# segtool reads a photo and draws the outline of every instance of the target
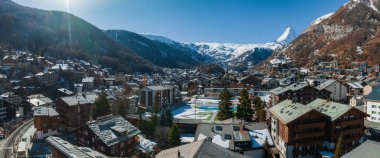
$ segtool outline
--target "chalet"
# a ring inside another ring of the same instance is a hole
[[[98,95],[94,93],[81,93],[73,96],[69,96],[58,98],[58,99],[56,103],[56,109],[57,111],[60,115],[61,125],[63,129],[68,130],[76,128],[84,124],[88,121],[90,120],[90,113],[94,106],[94,102],[98,97]]]
[[[285,87],[278,87],[269,91],[271,94],[270,99],[270,105],[272,106],[277,104],[278,103],[287,99],[291,99],[295,100],[295,101],[303,104],[307,104],[317,98],[329,99],[331,92],[328,91],[324,89],[320,90],[312,86],[311,86],[307,83],[295,83]]]
[[[271,134],[280,153],[280,157],[315,157],[322,151],[333,151],[338,138],[342,135],[343,139],[343,152],[345,153],[357,146],[363,141],[362,135],[364,131],[364,118],[368,115],[357,109],[357,108],[342,104],[321,99],[317,99],[306,105],[302,104],[290,100],[286,100],[270,108],[271,118]]]
[[[80,146],[85,146],[96,150],[108,156],[113,157],[121,157],[132,156],[134,155],[136,146],[139,144],[139,139],[138,135],[140,132],[139,130],[121,116],[112,116],[108,117],[100,118],[98,120],[94,120],[75,130],[76,131],[77,143]]]
[[[49,136],[46,140],[50,145],[51,153],[53,158],[70,158],[74,157],[83,158],[108,158],[108,157],[101,153],[97,151],[87,147],[82,147],[76,146],[61,138],[57,137]]]
[[[337,102],[343,101],[347,99],[347,87],[343,84],[336,80],[328,80],[320,84],[316,87],[319,91],[325,90],[331,93],[328,99],[330,99]]]
[[[58,134],[59,114],[53,108],[49,107],[36,107],[34,110],[33,119],[34,123],[34,127],[36,128],[35,136],[40,140],[46,138],[46,137]]]

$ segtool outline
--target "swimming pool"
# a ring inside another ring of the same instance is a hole
[[[210,110],[215,111],[219,110],[219,107],[217,106],[203,105],[202,105],[198,107],[199,109],[206,110]],[[232,109],[233,111],[237,111],[237,106],[235,105],[233,105]]]

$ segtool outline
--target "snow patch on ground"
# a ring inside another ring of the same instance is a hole
[[[267,139],[270,146],[274,145],[273,144],[273,141],[270,135],[268,130],[266,129],[262,129],[264,130],[257,130],[249,131],[249,135],[251,136],[252,146],[254,148],[261,148],[264,144],[266,139]]]
[[[229,144],[230,140],[223,141],[222,137],[220,136],[222,135],[217,134],[219,135],[215,135],[212,140],[212,142],[224,148],[229,148]]]

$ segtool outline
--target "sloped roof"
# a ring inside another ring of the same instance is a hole
[[[380,101],[380,85],[379,85],[375,87],[374,87],[371,92],[371,93],[368,94],[365,98],[365,99],[369,100]]]
[[[294,103],[290,100],[285,100],[280,103],[276,105],[269,109],[271,113],[275,115],[278,119],[282,120],[285,124],[289,123],[303,115],[313,110],[313,109],[309,107],[299,103]]]
[[[52,146],[58,150],[63,154],[68,157],[88,158],[107,158],[107,156],[106,156],[101,153],[90,148],[85,147],[81,147],[75,146],[64,140],[58,137],[55,137],[51,136],[47,138],[46,137],[47,142]]]
[[[180,152],[181,157],[192,158],[244,158],[248,158],[248,156],[240,154],[224,148],[207,140],[200,140],[195,142],[180,146],[164,150],[159,153],[156,157],[157,158],[178,158],[178,152]]]
[[[56,110],[50,107],[36,107],[34,108],[34,112],[33,116],[59,116],[59,115],[56,111]]]
[[[326,100],[322,99],[317,99],[313,101],[306,105],[307,106],[316,110],[330,117],[331,121],[334,121],[352,108],[351,106],[339,103]]]
[[[277,95],[281,94],[289,90],[294,91],[296,91],[306,87],[310,85],[307,83],[295,83],[288,86],[284,87],[278,87],[269,91],[269,92],[274,94]]]
[[[324,82],[316,87],[318,90],[323,90],[324,89],[336,81],[337,80],[328,80]]]
[[[61,100],[65,102],[66,104],[70,106],[74,106],[84,104],[90,104],[95,102],[95,101],[98,97],[98,95],[94,93],[78,93],[77,95],[71,96],[61,97]]]
[[[111,146],[125,141],[139,134],[140,132],[138,129],[122,117],[120,116],[114,116],[106,118],[87,124],[87,125],[100,139],[100,140],[108,146]]]
[[[371,140],[368,140],[366,141],[351,151],[341,157],[344,158],[361,158],[359,157],[366,158],[372,158],[379,157],[379,155],[378,151],[380,148],[380,142],[376,142]]]

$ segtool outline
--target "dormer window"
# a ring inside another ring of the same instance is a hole
[[[219,130],[218,131],[222,130],[222,126],[215,126],[215,130]]]

